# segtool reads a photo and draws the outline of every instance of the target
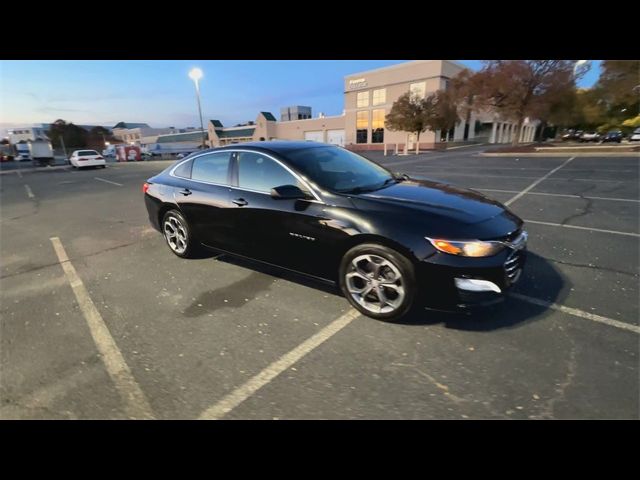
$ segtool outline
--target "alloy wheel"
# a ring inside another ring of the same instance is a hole
[[[386,258],[373,254],[365,254],[356,257],[352,260],[345,275],[345,282],[347,289],[353,300],[367,310],[374,313],[391,313],[401,306],[405,297],[405,287],[402,275],[398,268]]]
[[[179,219],[174,216],[170,216],[165,220],[164,227],[164,234],[168,244],[173,251],[179,254],[184,253],[187,248],[187,233],[185,228]]]

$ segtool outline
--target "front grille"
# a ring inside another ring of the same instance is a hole
[[[524,261],[524,255],[523,250],[518,249],[512,252],[507,259],[504,264],[505,275],[508,283],[509,284],[515,283],[519,279],[522,269]]]

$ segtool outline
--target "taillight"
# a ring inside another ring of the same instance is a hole
[[[101,156],[99,156],[95,159],[105,159]]]
[[[143,193],[146,193],[148,191],[150,184],[145,182],[143,185],[142,189]]]

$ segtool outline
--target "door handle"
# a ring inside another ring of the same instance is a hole
[[[179,194],[180,193],[183,194],[185,196],[191,195],[193,193],[188,189],[187,188],[180,190]]]
[[[245,206],[249,203],[248,202],[242,198],[240,198],[232,200],[233,203],[240,207]]]

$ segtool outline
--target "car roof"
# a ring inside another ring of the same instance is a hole
[[[209,151],[217,151],[233,149],[249,149],[257,151],[269,152],[279,154],[297,150],[306,149],[324,148],[328,147],[339,148],[334,145],[310,141],[261,141],[257,142],[246,142],[228,145],[211,149]]]

